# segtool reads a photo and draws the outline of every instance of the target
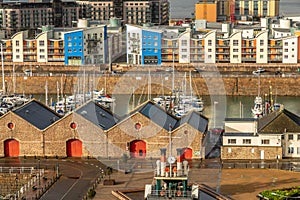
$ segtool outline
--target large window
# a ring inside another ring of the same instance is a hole
[[[293,140],[293,134],[288,134],[288,140]]]
[[[238,46],[239,45],[239,41],[237,40],[233,40],[233,46]]]

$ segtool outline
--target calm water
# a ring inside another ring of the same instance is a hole
[[[246,118],[252,117],[251,109],[254,104],[254,98],[256,97],[250,96],[203,96],[202,98],[204,102],[204,108],[203,115],[209,118],[213,124],[214,116],[214,108],[216,115],[216,126],[222,126],[225,118],[237,118],[241,117]],[[135,105],[132,104],[132,97],[128,95],[120,95],[116,97],[116,101],[115,112],[119,115],[125,114],[129,110],[147,100],[147,95],[135,97]],[[290,111],[300,116],[300,97],[279,96],[273,99],[279,103],[284,104],[285,108]]]
[[[171,7],[170,5],[171,18],[185,18],[185,17],[189,18],[193,16],[194,10],[194,4],[199,1],[197,0],[185,0],[183,4],[182,2],[184,1],[180,0],[169,0]],[[300,7],[300,0],[280,0],[280,14],[298,14],[300,15],[299,9]]]

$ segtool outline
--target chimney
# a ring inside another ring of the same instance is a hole
[[[178,176],[182,176],[182,148],[178,148],[176,149],[177,151],[177,174]]]
[[[166,162],[166,150],[168,149],[164,148],[162,148],[160,149],[161,153],[161,161],[160,159],[161,163],[161,171],[160,175],[163,176],[165,176]]]

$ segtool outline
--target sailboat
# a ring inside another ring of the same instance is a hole
[[[252,113],[255,118],[258,118],[262,116],[263,114],[263,101],[261,96],[260,95],[260,76],[258,73],[258,96],[255,97],[254,103],[254,107],[252,109]]]

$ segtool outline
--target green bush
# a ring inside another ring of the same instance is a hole
[[[300,195],[300,187],[295,187],[291,188],[282,189],[272,190],[267,190],[260,193],[263,197],[268,198],[270,200],[284,200],[288,198],[289,197],[299,197]]]
[[[88,198],[91,198],[95,197],[96,193],[96,191],[92,188],[89,189],[87,194]]]

